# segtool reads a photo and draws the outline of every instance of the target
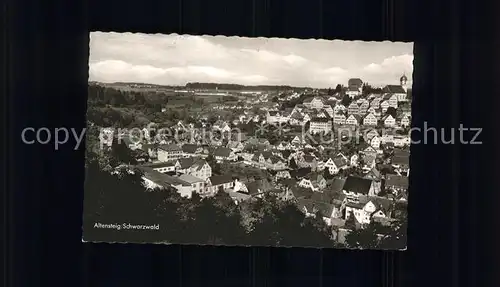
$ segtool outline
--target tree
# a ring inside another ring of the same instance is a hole
[[[344,95],[341,101],[341,104],[345,106],[346,107],[348,107],[352,101],[352,100],[349,95]]]
[[[333,179],[335,177],[332,174],[331,175],[328,168],[325,168],[323,172],[323,177],[327,180]]]
[[[298,167],[296,162],[294,158],[291,158],[289,163],[289,167],[292,169],[297,169]]]
[[[348,229],[355,230],[357,227],[357,221],[353,213],[351,212],[347,218],[347,219],[345,223],[345,227]]]
[[[387,112],[386,110],[386,115],[390,115],[394,118],[398,117],[397,116],[397,110],[393,107],[388,107]]]
[[[335,89],[334,92],[337,93],[341,93],[343,89],[342,85],[338,84],[337,84]]]
[[[138,163],[134,157],[132,152],[122,140],[115,138],[114,137],[113,142],[111,148],[111,157],[114,159],[118,161],[118,163],[129,164],[133,165]]]
[[[250,232],[248,236],[248,244],[257,245],[266,245],[315,247],[333,247],[333,243],[329,230],[319,221],[307,219],[304,215],[293,203],[283,202],[272,196],[268,196],[264,199],[259,199],[252,203],[250,208],[253,221]]]
[[[352,230],[346,235],[345,240],[346,245],[350,248],[375,249],[379,248],[379,240],[376,229],[372,224],[368,226],[363,228]]]

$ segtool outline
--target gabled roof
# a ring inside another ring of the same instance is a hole
[[[209,178],[210,182],[213,186],[229,183],[233,181],[232,177],[229,175],[216,175],[218,176],[213,176]]]
[[[183,152],[187,153],[191,153],[191,154],[196,152],[196,151],[199,147],[198,145],[194,144],[184,144],[182,147]]]
[[[370,189],[372,184],[372,180],[359,177],[349,176],[346,180],[344,186],[343,185],[343,190],[350,192],[354,192],[355,193],[368,195]]]
[[[187,174],[183,174],[179,176],[179,180],[180,179],[187,182],[192,184],[194,183],[203,182],[203,179],[201,179],[197,177]]]
[[[229,157],[231,153],[231,149],[224,147],[219,147],[214,151],[213,155],[217,157]]]
[[[331,204],[323,202],[317,202],[312,200],[306,199],[298,199],[297,202],[298,207],[302,210],[304,210],[304,209],[309,213],[314,213],[318,212],[324,217],[331,217],[331,216],[333,212],[334,206]]]
[[[392,164],[397,165],[409,165],[409,156],[393,156],[392,160]]]
[[[170,167],[175,166],[176,162],[177,161],[172,160],[172,161],[163,162],[151,163],[143,165],[145,167],[153,168],[157,168]]]
[[[262,180],[257,180],[246,184],[247,188],[249,194],[253,195],[261,193],[264,193],[272,189],[272,185],[266,180],[264,179],[260,179]]]
[[[403,87],[399,85],[388,85],[384,88],[384,92],[389,93],[405,93],[405,91]]]
[[[348,80],[348,86],[354,86],[361,87],[363,83],[363,81],[359,78],[352,78]]]
[[[388,177],[386,181],[386,186],[393,186],[407,189],[409,185],[408,178],[408,177],[396,175],[388,175]]]
[[[316,117],[312,119],[311,122],[317,122],[326,123],[330,121],[330,119],[325,117],[326,118]]]
[[[381,210],[386,214],[390,212],[393,208],[393,202],[392,200],[380,197],[368,197],[367,199],[373,203],[377,209],[375,212],[379,210]]]
[[[143,168],[139,168],[143,171],[143,176],[148,179],[159,185],[164,186],[162,187],[175,186],[181,185],[186,186],[190,186],[191,184],[176,177],[161,173],[150,168],[145,167],[141,167]]]
[[[332,158],[332,159],[336,167],[339,168],[347,165],[348,163],[348,162],[345,158],[341,156],[336,156],[338,157]]]
[[[177,151],[179,152],[183,150],[177,145],[175,144],[164,144],[159,146],[159,149],[169,152]]]
[[[329,185],[328,190],[329,190],[333,193],[340,193],[340,195],[346,180],[341,178],[335,178],[331,184]]]

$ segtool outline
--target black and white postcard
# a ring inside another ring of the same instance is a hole
[[[412,93],[413,43],[346,41],[341,40],[260,38],[92,32],[90,39],[87,127],[86,134],[86,173],[83,242],[186,244],[241,246],[267,246],[403,250],[406,245]]]

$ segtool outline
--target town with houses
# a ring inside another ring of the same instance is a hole
[[[214,101],[204,106],[202,111],[193,112],[191,122],[179,120],[169,129],[174,132],[151,134],[151,127],[161,127],[162,123],[150,122],[140,137],[124,133],[119,135],[113,127],[99,126],[101,145],[109,148],[117,137],[139,155],[137,168],[142,171],[144,184],[147,188],[172,188],[183,197],[190,198],[195,194],[204,197],[211,197],[220,192],[227,193],[233,200],[235,205],[271,193],[286,201],[292,201],[306,216],[321,216],[326,224],[336,231],[335,240],[342,241],[341,230],[351,216],[357,224],[363,225],[375,221],[386,225],[393,221],[398,208],[405,208],[408,200],[411,112],[411,89],[408,84],[407,76],[402,73],[400,77],[394,79],[394,84],[367,89],[368,85],[358,78],[353,78],[332,90],[299,89],[248,91],[230,91],[217,88],[200,90],[178,88],[177,94],[203,97],[234,96],[231,101]],[[129,89],[152,89],[146,85],[128,84]],[[232,117],[218,116],[219,111],[230,112]],[[260,170],[259,176],[254,172],[245,172],[245,169]],[[217,132],[216,136],[207,136],[207,132]],[[167,112],[168,104],[162,107],[162,112]],[[247,130],[249,125],[254,126],[252,131]],[[237,174],[230,170],[240,170]]]

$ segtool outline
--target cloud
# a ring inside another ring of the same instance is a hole
[[[397,81],[403,72],[410,76],[412,71],[412,44],[384,42],[341,41],[251,38],[199,36],[120,33],[107,33],[91,32],[89,66],[89,78],[94,81],[111,82],[128,81],[170,85],[183,85],[189,82],[221,82],[254,85],[284,85],[326,87],[332,87],[338,84],[346,84],[349,78],[358,77],[371,83],[385,83]]]
[[[364,71],[375,73],[381,73],[394,71],[396,69],[404,69],[412,71],[413,63],[413,55],[405,54],[404,55],[394,56],[385,59],[379,64],[372,63],[364,67]]]

